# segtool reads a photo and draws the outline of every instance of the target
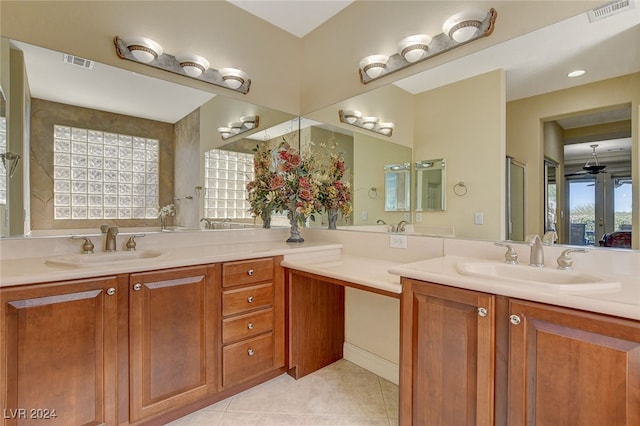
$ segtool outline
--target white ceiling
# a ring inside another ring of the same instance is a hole
[[[499,68],[506,69],[507,99],[512,100],[599,80],[640,71],[640,6],[630,10],[590,24],[586,13],[396,82],[396,85],[412,93],[418,93]],[[174,123],[215,95],[100,64],[90,71],[64,63],[61,54],[18,43],[24,51],[30,85],[34,97],[86,106],[91,105],[97,109]],[[351,1],[324,1],[302,0],[280,1],[228,1],[300,37],[314,29],[349,5]],[[586,76],[569,80],[565,73],[576,68],[587,69]],[[71,79],[66,78],[70,72],[74,73]]]
[[[300,38],[306,35],[325,22],[353,2],[353,0],[297,0],[293,1],[289,0],[285,1],[271,0],[264,1],[250,0],[227,0],[227,1],[268,22]]]

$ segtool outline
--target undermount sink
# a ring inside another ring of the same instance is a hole
[[[598,276],[574,271],[566,271],[554,269],[532,267],[527,265],[515,265],[495,262],[457,262],[456,269],[460,274],[504,281],[527,283],[547,288],[568,291],[583,291],[613,289],[620,288],[620,282],[610,281]]]
[[[45,263],[52,265],[83,267],[94,267],[140,260],[157,258],[166,253],[164,251],[152,250],[142,250],[140,251],[129,251],[85,254],[78,254],[57,256],[47,259]]]

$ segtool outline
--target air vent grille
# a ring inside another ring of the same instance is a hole
[[[633,7],[633,2],[630,0],[618,0],[605,5],[598,8],[593,9],[588,12],[589,21],[592,22],[607,18],[613,15],[627,11]]]
[[[94,61],[93,61],[76,56],[68,54],[63,54],[63,58],[64,62],[73,65],[79,66],[86,69],[93,69],[94,63]]]

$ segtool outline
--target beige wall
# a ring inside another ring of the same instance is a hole
[[[527,163],[526,187],[527,199],[527,212],[526,233],[540,233],[543,228],[544,193],[543,188],[544,126],[544,122],[604,108],[614,108],[630,103],[632,107],[632,120],[633,186],[634,190],[633,205],[633,240],[636,249],[640,238],[640,180],[638,167],[640,156],[638,141],[640,92],[640,72],[612,79],[510,102],[507,105],[507,153]]]
[[[455,235],[468,238],[498,240],[504,238],[505,228],[505,72],[499,70],[426,92],[415,97],[414,161],[441,158],[446,159],[447,168],[446,175],[447,185],[446,196],[447,210],[443,212],[423,212],[422,224],[443,226],[454,225]],[[464,196],[454,194],[454,185],[463,181],[468,191]],[[484,216],[484,225],[474,225],[474,212],[481,212]]]
[[[389,224],[397,223],[405,218],[405,212],[384,212],[385,196],[384,165],[400,163],[411,162],[411,148],[389,143],[379,138],[359,133],[354,133],[354,183],[352,192],[354,201],[354,225],[374,225],[378,219],[382,219]],[[370,188],[376,188],[375,197],[372,190],[370,194]],[[362,216],[366,211],[367,220]]]
[[[441,1],[356,1],[322,26],[300,39],[224,1],[4,1],[0,3],[0,35],[51,49],[73,54],[107,64],[173,81],[296,114],[303,115],[386,84],[396,79],[413,74],[588,10],[603,1],[580,1],[554,2],[553,7],[548,7],[548,1],[507,2],[475,1],[474,6],[488,9],[494,6],[498,13],[496,28],[492,35],[418,64],[368,85],[359,82],[358,63],[364,56],[376,53],[395,54],[397,41],[408,34],[420,33],[437,34],[441,32],[443,18],[459,11],[467,2]],[[233,66],[245,70],[252,79],[250,94],[243,95],[118,58],[115,53],[112,40],[115,35],[137,35],[149,37],[160,43],[168,53],[174,54],[185,49],[208,58],[214,68]]]

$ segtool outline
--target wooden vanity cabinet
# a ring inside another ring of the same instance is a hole
[[[401,327],[400,425],[627,425],[640,425],[640,322],[576,310],[402,278]]]
[[[2,288],[0,292],[2,328],[0,335],[0,364],[2,425],[62,425],[117,424],[117,359],[118,293],[126,290],[126,275],[101,278]]]
[[[494,425],[494,372],[495,322],[494,295],[422,282],[403,278],[403,294],[401,300],[401,324],[400,425]]]
[[[209,265],[131,274],[129,280],[129,326],[130,422],[135,422],[146,417],[183,406],[208,396],[216,391],[216,322],[218,307],[216,297],[217,290],[216,285],[217,265]]]
[[[220,373],[219,383],[221,389],[226,389],[268,373],[283,369],[285,363],[284,276],[280,266],[281,257],[275,257],[223,263],[220,295],[221,307],[219,344],[220,348]]]
[[[640,425],[640,322],[542,304],[511,299],[509,303],[510,321],[509,330],[508,425]]]

